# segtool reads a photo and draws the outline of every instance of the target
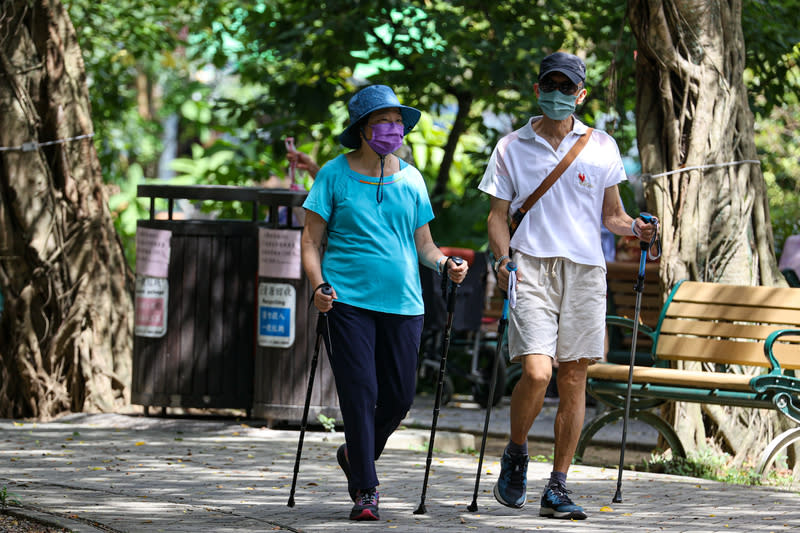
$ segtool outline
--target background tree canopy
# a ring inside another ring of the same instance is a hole
[[[2,371],[20,372],[16,362],[34,360],[39,350],[55,361],[42,367],[39,391],[59,393],[41,401],[23,393],[16,380],[0,374],[0,396],[15,414],[90,407],[103,409],[125,399],[130,354],[131,272],[124,269],[111,219],[133,264],[136,221],[145,215],[135,189],[142,182],[286,186],[285,137],[293,136],[298,147],[324,162],[343,151],[335,138],[347,122],[346,101],[362,84],[381,83],[393,86],[403,102],[423,110],[423,119],[407,140],[429,187],[437,217],[431,228],[442,244],[478,247],[485,245],[487,202],[475,189],[496,139],[538,113],[532,92],[540,59],[561,48],[586,58],[589,98],[577,113],[582,120],[613,134],[634,173],[639,162],[635,110],[642,85],[656,81],[642,77],[643,56],[654,71],[665,58],[638,52],[631,24],[645,36],[653,19],[630,20],[631,8],[648,2],[552,0],[489,2],[436,0],[365,2],[357,0],[123,0],[118,2],[6,0],[0,4],[0,92],[2,132],[7,144],[0,157],[3,226],[0,286],[8,306],[0,323]],[[778,252],[785,236],[800,232],[798,104],[800,36],[795,20],[800,0],[715,2],[708,0],[676,3],[667,0],[654,4],[671,23],[676,54],[703,61],[700,28],[686,22],[712,12],[740,12],[745,46],[734,49],[744,57],[749,106],[756,114],[755,132],[742,131],[743,139],[755,136],[766,182]],[[14,164],[29,170],[31,183],[48,183],[45,199],[59,213],[58,230],[44,231],[43,218],[25,206],[41,204],[34,187],[25,187]],[[25,152],[15,148],[30,137],[47,140],[77,134],[94,134],[93,141]],[[30,235],[58,235],[71,237],[53,250],[46,238],[35,242]],[[632,215],[640,208],[630,187],[622,195]],[[687,102],[699,96],[670,73],[669,84],[686,89]],[[72,363],[62,346],[74,349],[87,373]],[[221,216],[237,214],[236,204]],[[101,283],[108,274],[112,290]],[[95,240],[84,237],[90,227]],[[57,271],[61,277],[39,275]]]
[[[612,133],[636,165],[634,57],[636,45],[626,20],[626,5],[606,0],[589,4],[566,0],[530,2],[513,0],[496,4],[474,1],[388,1],[376,3],[342,0],[330,2],[276,1],[133,0],[116,5],[77,0],[69,3],[86,56],[100,153],[108,181],[119,185],[123,193],[113,199],[122,234],[130,234],[140,213],[135,207],[135,184],[158,176],[165,124],[179,116],[179,160],[171,164],[184,182],[243,184],[263,183],[272,175],[285,176],[283,137],[294,136],[299,147],[324,162],[342,151],[334,136],[347,124],[346,100],[363,83],[384,83],[394,87],[403,102],[426,111],[421,124],[409,139],[416,161],[429,183],[437,215],[433,235],[450,243],[480,246],[485,242],[485,202],[474,189],[496,138],[539,112],[531,92],[540,58],[552,51],[564,48],[586,57],[589,98],[579,111],[582,119]],[[797,199],[796,158],[790,154],[796,129],[798,73],[796,65],[800,36],[792,18],[799,0],[778,2],[745,1],[743,16],[751,106],[759,118],[757,127],[771,130],[763,138],[764,168],[772,193],[778,248],[786,236],[797,231],[797,211],[787,206]],[[622,190],[629,210],[636,211],[632,190]]]

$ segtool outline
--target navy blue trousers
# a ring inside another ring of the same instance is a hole
[[[351,470],[351,489],[366,489],[379,485],[374,463],[380,456],[389,437],[405,417],[414,399],[416,387],[416,368],[424,315],[410,316],[381,313],[334,302],[332,310],[328,312],[329,335],[323,335],[334,376],[342,415],[349,462]]]

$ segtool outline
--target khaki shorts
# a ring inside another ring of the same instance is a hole
[[[606,301],[606,273],[601,267],[578,264],[563,258],[536,258],[516,252],[512,255],[522,279],[518,281],[516,307],[509,310],[509,324],[508,337],[510,361],[516,361],[520,356],[534,354],[545,354],[561,362],[576,361],[582,359],[601,360],[604,356]]]

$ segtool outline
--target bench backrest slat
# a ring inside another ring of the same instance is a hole
[[[677,317],[704,320],[718,320],[736,322],[754,322],[772,324],[779,326],[796,327],[800,322],[800,309],[796,310],[781,308],[765,308],[753,306],[736,306],[713,303],[706,304],[677,302],[673,301],[667,311],[665,318]]]
[[[768,367],[769,363],[763,352],[763,342],[742,342],[724,339],[716,339],[711,343],[708,338],[690,337],[682,337],[671,335],[660,335],[658,341],[658,358],[668,360],[689,360],[728,365],[738,365]],[[800,344],[775,344],[774,353],[784,369],[800,369]]]
[[[716,321],[688,320],[665,318],[661,324],[660,335],[686,335],[702,337],[718,337],[762,341],[779,326],[773,324],[765,325],[744,324]],[[791,341],[791,337],[785,339]]]
[[[784,288],[772,287],[728,285],[715,283],[695,282],[683,282],[672,299],[675,301],[688,301],[714,303],[765,308],[775,308],[800,309],[800,291],[788,291]]]
[[[699,360],[711,363],[768,367],[769,363],[764,353],[764,341],[769,334],[780,328],[800,328],[800,289],[742,286],[697,282],[684,282],[675,289],[659,324],[656,355],[659,360]],[[785,337],[775,344],[773,352],[784,369],[800,369],[800,337]]]

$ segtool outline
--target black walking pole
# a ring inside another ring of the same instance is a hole
[[[455,307],[457,284],[453,283],[445,272],[443,276],[442,283],[443,294],[447,301],[447,317],[436,393],[433,414],[431,432],[428,448],[427,461],[419,507],[414,512],[414,514],[425,514],[426,510],[425,505],[425,500],[434,444],[436,426],[438,419],[441,398],[445,376],[447,352],[449,348],[451,331]],[[456,265],[462,264],[463,259],[459,257],[449,257]]]
[[[621,490],[628,422],[631,399],[631,394],[635,361],[635,355],[639,325],[639,320],[642,294],[644,286],[645,268],[648,250],[657,239],[658,231],[658,219],[647,213],[640,213],[640,217],[647,223],[654,223],[656,227],[654,235],[650,243],[644,241],[640,241],[641,254],[637,281],[634,287],[636,293],[630,361],[623,421],[623,426],[616,492],[612,500],[613,504],[622,502]]]
[[[489,400],[486,411],[485,419],[478,465],[472,502],[468,507],[468,511],[473,512],[477,511],[477,501],[482,465],[484,456],[492,406],[495,390],[498,367],[500,361],[504,335],[508,320],[509,300],[508,291],[503,291],[503,303],[502,314],[498,324],[497,339],[497,343],[493,362],[492,377],[490,383]],[[509,262],[505,265],[509,273],[517,270],[515,263]]]
[[[301,430],[299,438],[294,468],[293,480],[287,505],[294,508],[295,502],[294,497],[299,470],[299,466],[307,423],[310,404],[320,348],[323,336],[323,330],[321,326],[323,316],[325,319],[325,331],[328,329],[327,313],[322,313],[318,319],[317,330],[318,335],[316,341],[310,369],[309,379],[303,414],[301,425]],[[324,284],[321,288],[322,293],[328,295],[333,294],[330,284]]]

